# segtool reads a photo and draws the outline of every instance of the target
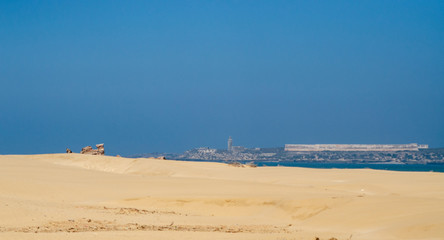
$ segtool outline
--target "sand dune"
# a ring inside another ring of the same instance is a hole
[[[47,154],[43,155],[0,155],[0,239],[191,239],[316,239],[329,239],[333,237],[340,239],[444,239],[444,174],[431,172],[423,173],[367,170],[313,169],[278,167],[240,168],[218,163],[206,163],[171,161],[151,159],[134,159],[74,154]]]

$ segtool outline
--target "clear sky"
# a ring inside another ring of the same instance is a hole
[[[174,1],[24,1],[2,0],[0,4],[0,154],[19,154],[63,152],[67,146],[77,153],[84,146],[104,142],[107,153],[124,155],[147,152],[178,152],[197,147],[225,148],[228,136],[233,136],[233,144],[249,147],[277,147],[289,143],[424,143],[434,147],[444,147],[444,1]]]

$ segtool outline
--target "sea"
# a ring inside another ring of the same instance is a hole
[[[290,161],[278,161],[274,162],[256,161],[236,161],[244,164],[253,162],[255,164],[259,167],[265,167],[263,166],[272,167],[276,166],[295,167],[311,168],[324,169],[372,169],[379,170],[398,171],[421,172],[444,172],[444,164],[378,164],[344,163],[301,163]],[[225,163],[228,161],[218,160],[206,160],[186,159],[185,161],[210,162],[218,162]]]

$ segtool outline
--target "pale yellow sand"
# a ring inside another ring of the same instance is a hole
[[[367,170],[311,169],[278,167],[240,168],[217,163],[204,163],[143,159],[134,159],[74,154],[48,154],[44,155],[0,155],[0,239],[212,239],[274,239],[278,240],[303,239],[329,239],[333,237],[340,239],[444,239],[444,174],[431,172],[423,173]]]

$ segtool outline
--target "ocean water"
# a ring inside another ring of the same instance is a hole
[[[342,163],[301,163],[290,161],[271,162],[257,161],[253,161],[257,165],[258,167],[265,166],[274,166],[297,167],[311,168],[328,169],[373,169],[378,170],[401,171],[426,172],[444,172],[444,164],[364,164]],[[217,162],[227,162],[225,161],[217,161],[195,160],[184,160],[187,161],[194,161]],[[252,161],[242,161],[238,161],[244,164]]]
[[[306,163],[284,162],[258,162],[257,165],[260,166],[277,166],[300,167],[313,168],[332,169],[336,168],[337,169],[374,169],[379,170],[402,171],[429,172],[444,172],[444,164],[360,164],[338,163]]]

